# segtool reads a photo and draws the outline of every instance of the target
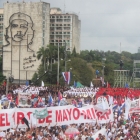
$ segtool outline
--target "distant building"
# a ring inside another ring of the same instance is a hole
[[[14,77],[15,81],[19,82],[19,83],[23,81],[30,80],[35,72],[36,72],[38,68],[42,61],[38,61],[36,57],[37,54],[36,54],[40,47],[46,46],[49,42],[49,38],[50,16],[50,5],[49,3],[41,2],[15,2],[13,3],[5,3],[4,6],[4,19],[3,24],[4,26],[3,31],[4,29],[3,35],[4,33],[3,44],[3,73],[6,77],[10,72]]]
[[[72,51],[74,48],[75,47],[77,53],[80,53],[80,39],[81,25],[81,21],[79,19],[77,14],[71,13],[62,13],[61,9],[59,8],[51,8],[50,13],[50,44],[54,45],[58,45],[58,41],[60,46],[67,46],[67,50],[70,50],[72,53]],[[65,43],[66,41],[66,45]]]
[[[3,9],[0,8],[0,55],[2,55],[2,51],[3,39]]]
[[[80,53],[80,42],[81,22],[79,19],[77,14],[71,13],[62,13],[60,8],[50,8],[50,4],[45,2],[14,2],[12,3],[4,3],[4,8],[0,10],[0,55],[3,55],[3,73],[6,77],[10,74],[14,76],[15,82],[22,83],[31,79],[33,75],[37,70],[41,62],[37,60],[36,56],[38,51],[40,47],[45,47],[49,44],[57,46],[59,41],[59,46],[67,46],[67,50],[71,51],[75,48],[77,53]]]
[[[138,53],[140,53],[140,46],[138,49]]]

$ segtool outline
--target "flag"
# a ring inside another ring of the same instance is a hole
[[[24,117],[22,120],[27,126],[29,130],[30,129],[28,120]]]
[[[129,117],[129,111],[131,107],[131,101],[128,97],[126,100],[125,98],[125,119],[128,119]]]
[[[92,89],[94,85],[93,84],[91,80],[90,86]]]
[[[62,76],[63,76],[65,83],[66,81],[65,72],[62,72]]]
[[[44,87],[44,82],[42,80],[41,86]]]
[[[120,106],[118,106],[118,115],[122,114],[122,111],[125,107],[125,103],[124,103]]]
[[[71,76],[72,76],[71,72],[62,72],[63,77],[65,82],[67,82],[68,86],[70,84]]]
[[[109,108],[108,101],[103,99],[102,100],[102,105],[104,110],[110,109]]]

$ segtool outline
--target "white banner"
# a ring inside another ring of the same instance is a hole
[[[24,107],[31,106],[31,102],[32,104],[31,99],[31,95],[33,94],[25,93],[19,93],[18,96],[18,105]]]
[[[112,121],[113,115],[112,108],[108,109],[108,111],[104,112],[99,111],[94,109],[94,106],[92,105],[86,106],[82,108],[77,108],[71,105],[69,105],[67,106],[51,107],[47,108],[48,112],[48,116],[46,118],[42,119],[35,119],[33,120],[37,122],[33,122],[31,113],[32,114],[36,111],[34,110],[41,111],[45,108],[16,108],[12,109],[0,110],[0,130],[4,130],[8,128],[15,128],[19,123],[18,128],[23,128],[27,127],[22,120],[24,117],[28,120],[30,127],[32,127],[31,124],[36,124],[37,128],[39,126],[46,126],[50,124],[50,126],[59,125],[64,125],[76,123],[87,123],[94,122],[98,121],[98,123],[106,123],[110,121]]]

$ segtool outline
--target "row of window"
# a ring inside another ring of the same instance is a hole
[[[72,20],[70,19],[63,19],[65,20],[61,19],[59,19],[53,20],[55,19],[50,19],[50,22],[70,22]]]
[[[71,16],[64,16],[60,15],[62,16],[51,16],[51,18],[71,18]]]
[[[63,27],[65,28],[59,27],[55,27],[57,28],[50,27],[50,30],[70,30],[70,27]]]
[[[70,32],[51,32],[51,34],[70,34]]]
[[[50,40],[50,42],[70,42],[70,40]]]
[[[51,26],[71,26],[71,24],[51,24]]]
[[[57,46],[58,44],[58,43],[50,43],[50,45],[52,45]],[[59,46],[65,46],[65,43],[60,43],[59,42]],[[68,42],[67,45],[69,46]]]

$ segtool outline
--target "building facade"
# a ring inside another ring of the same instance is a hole
[[[49,39],[50,29],[49,31],[50,23],[50,4],[43,2],[29,2],[27,3],[23,2],[21,3],[17,2],[15,3],[5,3],[4,6],[4,11],[3,32],[4,36],[3,41],[3,74],[6,76],[10,75],[9,74],[13,75],[15,80],[19,81],[19,83],[26,80],[30,80],[35,72],[36,72],[41,62],[37,60],[36,55],[36,54],[40,47],[44,47],[47,44],[49,44]]]
[[[72,51],[74,48],[75,47],[77,53],[80,53],[80,36],[81,26],[81,22],[78,17],[78,15],[70,13],[62,13],[61,9],[59,8],[51,8],[50,13],[50,44],[57,46],[59,41],[59,46],[67,46],[67,50],[70,50],[72,53]]]
[[[0,55],[2,55],[2,51],[3,39],[3,17],[4,19],[3,13],[3,9],[0,9]]]

